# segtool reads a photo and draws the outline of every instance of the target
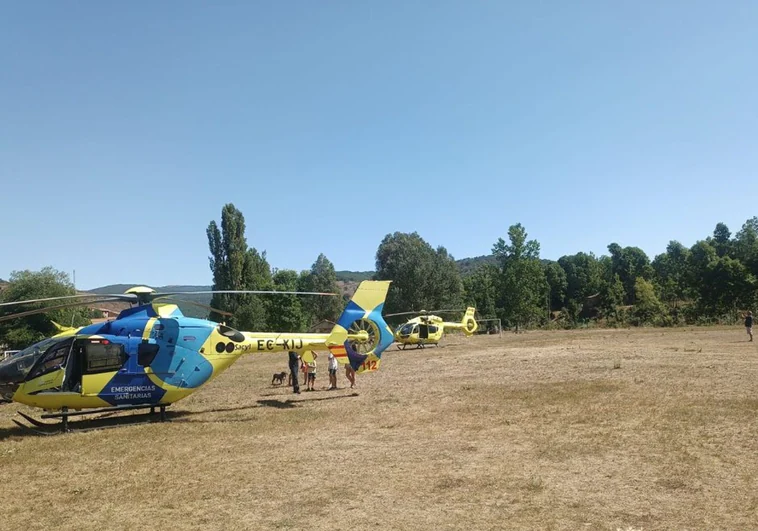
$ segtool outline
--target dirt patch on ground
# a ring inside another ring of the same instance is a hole
[[[0,407],[0,464],[6,489],[0,508],[4,529],[132,529],[146,526],[179,529],[611,529],[748,529],[758,523],[758,347],[746,342],[743,329],[704,328],[536,332],[450,339],[444,348],[385,352],[381,372],[359,377],[359,388],[294,395],[270,385],[272,373],[287,369],[284,355],[248,356],[196,394],[172,407],[172,422],[43,438],[24,436],[10,421],[16,409],[37,413],[14,404]],[[317,387],[326,387],[325,363],[320,364]]]

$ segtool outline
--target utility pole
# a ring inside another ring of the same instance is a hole
[[[73,273],[73,282],[75,294],[76,294],[76,273],[74,268]],[[70,326],[73,327],[74,323],[75,315],[76,311],[75,309],[72,313],[71,322]]]

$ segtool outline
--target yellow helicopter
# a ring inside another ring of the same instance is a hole
[[[410,345],[414,345],[418,348],[423,348],[427,345],[438,345],[446,330],[461,330],[467,336],[473,335],[479,327],[475,319],[475,307],[467,307],[461,322],[447,322],[435,314],[458,312],[462,310],[443,310],[411,312],[403,312],[385,315],[387,318],[395,316],[415,314],[421,314],[416,317],[410,319],[395,330],[394,337],[399,349],[403,350]]]
[[[41,313],[60,308],[89,305],[94,302],[117,301],[137,302],[138,306],[122,311],[116,319],[76,329],[69,329],[29,347],[0,362],[0,392],[13,401],[48,410],[42,417],[62,419],[63,431],[68,431],[68,417],[74,415],[144,408],[160,409],[161,420],[165,420],[165,407],[192,394],[230,366],[244,354],[290,351],[301,353],[316,350],[330,350],[341,364],[350,364],[357,373],[378,370],[382,352],[395,340],[381,314],[390,281],[364,281],[359,286],[330,333],[241,332],[225,325],[202,319],[184,317],[177,305],[160,301],[178,294],[157,292],[147,287],[132,288],[124,294],[99,296],[75,295],[0,304],[6,306],[69,299],[80,300],[0,317],[0,321]],[[321,293],[224,290],[213,293],[253,293],[262,294],[335,295]],[[40,428],[52,426],[19,412],[29,422]],[[13,419],[20,427],[31,428]],[[200,291],[180,295],[212,292]]]

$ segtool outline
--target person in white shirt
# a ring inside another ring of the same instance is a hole
[[[334,355],[329,351],[328,360],[329,384],[328,390],[337,389],[337,377],[336,375],[338,367],[338,363]]]

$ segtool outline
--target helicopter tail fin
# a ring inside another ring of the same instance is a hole
[[[475,311],[476,311],[474,307],[468,307],[461,322],[462,328],[465,335],[470,336],[474,334],[478,328],[478,324],[475,319]]]
[[[395,337],[383,318],[382,312],[390,281],[363,281],[358,287],[333,329],[327,340],[328,348],[342,365],[348,364],[359,373],[378,369],[383,351],[391,345]]]
[[[59,333],[67,332],[77,329],[74,327],[70,327],[63,325],[60,324],[55,321],[51,320],[51,322],[55,328],[58,334]]]

